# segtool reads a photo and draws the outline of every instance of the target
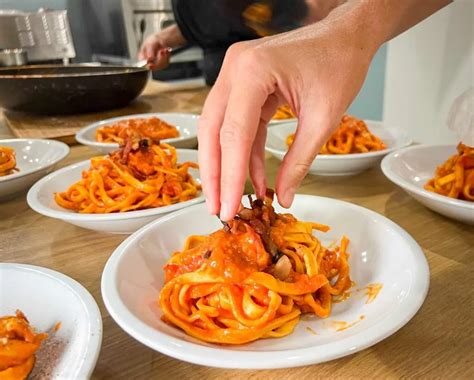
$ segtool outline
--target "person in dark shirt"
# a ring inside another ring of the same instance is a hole
[[[139,59],[148,59],[151,68],[157,71],[168,66],[171,49],[188,45],[196,45],[201,47],[204,53],[203,72],[207,84],[213,84],[220,70],[227,49],[236,42],[250,40],[291,30],[320,18],[322,13],[329,11],[328,3],[335,5],[341,1],[327,0],[325,8],[316,7],[314,2],[306,0],[215,0],[211,1],[193,0],[173,0],[172,4],[176,23],[160,32],[147,38],[142,47],[139,54]]]

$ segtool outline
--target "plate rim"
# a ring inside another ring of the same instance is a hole
[[[76,373],[77,378],[90,378],[96,366],[101,349],[103,336],[103,325],[101,313],[97,303],[91,293],[81,284],[76,280],[59,271],[36,265],[17,263],[8,263],[0,263],[0,272],[4,267],[7,271],[9,269],[40,273],[40,274],[60,283],[71,291],[80,300],[87,315],[90,316],[89,321],[90,330],[96,333],[89,335],[91,343],[87,345],[84,358],[89,360],[89,366],[85,367],[84,364],[87,360],[83,360],[81,365]]]
[[[133,219],[164,214],[179,210],[204,201],[204,195],[202,191],[197,197],[186,201],[167,206],[132,211],[104,214],[82,213],[72,212],[61,210],[55,210],[49,207],[45,206],[39,201],[38,196],[39,192],[46,182],[65,173],[83,166],[86,167],[90,164],[90,158],[67,166],[57,170],[38,180],[28,191],[26,198],[29,207],[39,214],[56,219],[67,221],[95,222],[108,221],[122,221],[126,219]],[[192,149],[176,149],[178,155],[183,152],[193,152],[196,156],[197,162],[197,151]],[[193,180],[200,181],[200,175]]]
[[[388,148],[382,150],[364,153],[340,154],[335,155],[323,154],[318,154],[315,159],[319,161],[330,161],[345,160],[349,159],[353,160],[370,158],[374,158],[387,155],[394,151],[400,150],[413,144],[413,140],[408,133],[400,129],[398,130],[392,126],[390,127],[385,125],[383,121],[372,120],[368,119],[363,119],[364,122],[377,124],[381,127],[387,130],[396,130],[398,134],[404,141],[399,145]],[[282,156],[286,155],[287,151],[282,150],[271,147],[268,144],[268,138],[265,147],[266,151],[275,156]],[[285,124],[293,124],[294,120],[279,123],[271,127],[272,128],[282,127]],[[269,130],[267,133],[271,133]]]
[[[69,154],[70,150],[68,145],[60,141],[49,139],[23,138],[11,138],[9,139],[0,139],[0,146],[4,143],[26,143],[30,142],[39,143],[43,144],[50,145],[56,148],[59,155],[53,162],[46,164],[41,165],[35,168],[25,170],[1,177],[0,178],[0,184],[27,176],[49,168],[57,164],[65,158]]]
[[[381,169],[386,178],[405,191],[411,192],[423,197],[439,203],[474,211],[474,202],[471,202],[452,198],[428,191],[423,188],[420,188],[409,182],[392,170],[392,162],[401,154],[407,151],[415,150],[452,147],[454,152],[456,149],[456,145],[450,144],[420,144],[418,145],[410,146],[393,152],[384,157],[381,163]],[[441,162],[437,165],[443,164]]]
[[[186,116],[199,121],[200,115],[195,113],[177,112],[153,112],[149,113],[145,113],[125,115],[106,119],[88,124],[88,125],[82,128],[75,134],[75,138],[80,144],[96,148],[109,149],[118,149],[119,144],[115,143],[107,143],[94,141],[86,138],[85,134],[91,130],[94,130],[104,125],[105,125],[123,120],[134,118],[143,119],[152,117],[156,117],[160,118],[162,115],[177,116]],[[162,142],[170,144],[183,141],[187,141],[197,137],[197,133],[184,137],[179,137],[161,140]]]
[[[410,321],[422,306],[429,290],[430,278],[429,265],[422,249],[414,239],[402,228],[384,216],[364,207],[340,200],[325,197],[297,194],[300,199],[316,198],[325,202],[333,202],[362,212],[387,224],[402,237],[412,247],[411,252],[418,265],[418,275],[415,279],[417,286],[423,290],[416,294],[412,293],[411,308],[404,311],[402,318],[395,312],[386,318],[395,319],[395,323],[391,323],[375,338],[364,338],[367,329],[346,338],[339,342],[335,342],[324,345],[324,352],[311,356],[315,349],[310,347],[281,351],[229,351],[230,358],[216,358],[215,354],[222,350],[217,346],[205,346],[192,342],[188,342],[161,332],[144,323],[130,311],[122,301],[114,284],[118,266],[128,247],[157,225],[164,223],[182,213],[189,212],[189,208],[181,210],[150,223],[136,231],[121,243],[109,257],[103,270],[101,278],[101,288],[102,298],[109,313],[117,324],[134,339],[154,350],[186,362],[220,368],[237,369],[266,369],[287,368],[320,363],[342,357],[362,350],[372,346],[393,334]],[[333,347],[341,342],[345,342],[346,348],[342,350]],[[363,342],[355,345],[350,345],[351,341],[363,338]],[[162,339],[154,340],[148,337],[153,332]],[[190,348],[193,352],[189,353],[184,353],[183,343]],[[136,327],[129,326],[126,321],[131,319]],[[375,323],[370,329],[383,323],[385,319]],[[205,206],[201,205],[191,206],[195,208]],[[240,364],[244,357],[247,362]],[[332,346],[332,351],[328,351],[328,346]],[[239,355],[240,361],[235,358]],[[304,357],[298,356],[306,353]]]

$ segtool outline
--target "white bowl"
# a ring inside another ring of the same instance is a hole
[[[411,141],[403,131],[393,128],[389,128],[380,122],[365,120],[370,131],[379,137],[386,143],[388,148],[380,151],[365,153],[334,155],[318,155],[311,165],[309,172],[312,174],[326,176],[334,176],[353,175],[378,165],[382,158],[391,151],[410,145]],[[288,149],[286,143],[286,139],[288,135],[296,131],[297,122],[293,121],[291,122],[282,123],[269,127],[267,134],[266,151],[270,153],[282,161]]]
[[[335,304],[330,317],[324,320],[311,316],[306,316],[301,320],[293,333],[281,339],[266,339],[240,346],[224,346],[202,343],[160,320],[162,313],[157,302],[164,278],[163,267],[173,251],[181,250],[186,237],[195,234],[207,234],[222,227],[217,218],[208,214],[204,204],[194,206],[168,216],[146,226],[125,240],[110,257],[103,271],[101,287],[103,300],[111,316],[130,335],[148,347],[165,354],[185,361],[208,366],[232,368],[279,368],[313,364],[330,360],[357,352],[378,342],[397,331],[412,318],[424,301],[429,285],[429,270],[424,254],[416,242],[401,228],[386,218],[374,212],[346,202],[315,196],[297,195],[289,211],[302,220],[315,221],[330,225],[333,229],[327,234],[317,233],[325,244],[339,240],[345,233],[350,239],[349,249],[352,280],[356,281],[356,289],[371,283],[382,283],[383,287],[376,299],[367,305],[363,292],[356,292],[345,302]],[[360,322],[343,331],[335,331],[333,321]],[[280,207],[276,207],[278,212],[289,212]],[[308,327],[316,331],[317,335],[310,333]],[[362,314],[366,318],[359,321]]]
[[[18,171],[6,176],[0,177],[0,199],[10,197],[28,189],[37,180],[53,170],[54,166],[67,156],[70,148],[64,143],[52,140],[34,139],[5,139],[0,141],[0,146],[12,147],[15,151]]]
[[[99,122],[94,123],[80,130],[76,135],[76,140],[80,143],[94,148],[103,153],[109,153],[115,150],[120,146],[116,143],[109,143],[97,142],[95,136],[96,129],[105,125],[113,124],[119,121],[131,119],[147,119],[153,117],[159,118],[175,126],[180,131],[180,137],[161,140],[164,142],[172,145],[178,148],[195,148],[197,145],[197,127],[199,115],[187,113],[145,113],[143,114],[135,114],[107,119]]]
[[[133,232],[148,223],[154,220],[172,212],[202,201],[205,199],[202,193],[193,199],[168,206],[121,213],[99,214],[83,214],[70,210],[65,209],[56,204],[54,200],[54,193],[64,191],[70,186],[81,178],[82,171],[90,168],[90,160],[86,160],[69,166],[52,173],[35,184],[30,190],[27,195],[27,202],[32,209],[41,214],[49,217],[59,219],[77,226],[97,231],[111,233],[128,234]],[[197,162],[197,150],[181,150],[177,149],[178,162],[183,162],[188,161]],[[197,169],[190,168],[189,172],[197,182],[200,182],[199,173]]]
[[[415,199],[427,207],[441,214],[468,224],[474,224],[474,202],[454,199],[426,190],[423,187],[429,179],[433,178],[437,166],[442,164],[452,155],[456,153],[456,145],[417,145],[392,153],[383,159],[381,167],[383,172],[388,179],[403,189]]]
[[[42,332],[51,330],[56,323],[60,322],[61,326],[57,332],[53,332],[42,344],[36,355],[37,359],[31,378],[52,379],[86,379],[90,377],[95,366],[100,350],[102,338],[102,321],[99,309],[94,299],[86,289],[76,281],[65,275],[52,270],[32,265],[0,263],[0,286],[1,290],[0,316],[13,315],[16,309],[20,309],[28,319],[33,327]]]

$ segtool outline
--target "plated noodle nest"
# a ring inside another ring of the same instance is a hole
[[[163,311],[163,320],[183,330],[191,336],[207,342],[225,344],[242,344],[264,338],[276,338],[286,336],[293,331],[303,313],[310,313],[321,318],[329,317],[334,297],[342,298],[351,286],[347,248],[349,240],[343,236],[339,247],[328,249],[312,234],[313,229],[326,232],[330,227],[316,223],[300,221],[290,214],[276,214],[272,206],[273,192],[268,190],[265,200],[250,200],[251,208],[242,208],[238,215],[221,229],[207,236],[191,236],[186,240],[183,250],[173,254],[164,267],[165,283],[159,295],[159,304]]]
[[[189,168],[198,168],[197,164],[193,162],[178,163],[177,151],[173,146],[163,143],[154,143],[149,139],[128,139],[124,147],[106,156],[92,157],[90,168],[82,172],[82,179],[71,186],[64,192],[55,193],[55,201],[59,206],[82,213],[106,213],[121,212],[166,206],[195,198],[200,190],[200,185],[196,183],[189,172]]]
[[[180,133],[176,127],[157,117],[153,117],[149,118],[141,118],[122,120],[115,123],[99,127],[96,131],[96,141],[108,143],[117,143],[122,146],[128,138],[135,138],[139,137],[144,138],[148,138],[155,142],[159,142],[161,140],[179,137]]]
[[[12,174],[16,171],[18,171],[18,168],[16,168],[16,157],[14,149],[10,148],[11,147],[0,146],[0,177]]]
[[[49,336],[45,333],[36,333],[23,313],[18,309],[15,316],[7,316],[0,318],[0,379],[5,380],[19,380],[26,379],[32,370],[35,364],[35,353],[40,347],[42,341]]]
[[[449,159],[437,167],[435,172],[435,176],[425,184],[424,188],[435,193],[456,199],[464,200],[474,202],[474,147],[472,147],[459,143],[457,147],[457,153],[448,158]]]
[[[381,139],[370,132],[365,122],[350,115],[344,115],[338,128],[331,136],[321,149],[320,154],[327,155],[365,153],[387,149],[387,146]],[[289,148],[292,145],[296,134],[291,134],[286,138],[286,143]]]

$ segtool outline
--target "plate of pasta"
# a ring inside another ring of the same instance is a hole
[[[41,379],[87,379],[91,377],[100,352],[102,340],[102,319],[98,305],[86,288],[73,279],[59,272],[44,267],[13,263],[0,263],[0,282],[2,289],[0,307],[0,380]]]
[[[137,136],[151,139],[155,141],[162,141],[176,147],[185,149],[197,147],[197,127],[199,115],[187,113],[144,113],[111,118],[94,123],[80,130],[76,135],[76,140],[81,144],[89,146],[96,149],[102,153],[109,153],[117,149],[119,145],[124,143],[127,138]]]
[[[367,209],[342,201],[315,196],[297,195],[291,208],[287,210],[272,204],[272,194],[268,192],[265,200],[243,197],[243,206],[234,220],[224,224],[215,216],[209,215],[204,204],[195,205],[149,224],[126,239],[109,258],[102,275],[102,296],[109,313],[122,329],[148,347],[178,359],[207,366],[250,369],[291,367],[318,363],[349,355],[375,344],[401,328],[412,318],[424,301],[429,285],[429,269],[422,250],[406,232],[386,218]]]
[[[108,233],[131,233],[153,220],[172,212],[204,200],[201,190],[197,160],[197,151],[175,148],[169,144],[152,142],[148,139],[127,140],[126,145],[108,155],[94,157],[59,170],[38,181],[28,192],[27,201],[30,207],[37,212],[46,216],[62,220],[80,227]]]
[[[415,199],[425,206],[441,214],[468,224],[474,224],[474,148],[460,143],[456,145],[418,145],[394,152],[383,159],[381,167],[383,172],[387,178],[403,189]]]
[[[54,166],[67,156],[70,148],[65,144],[54,140],[32,139],[6,139],[0,141],[0,199],[14,196],[20,194],[25,191],[36,181],[54,169]]]
[[[389,128],[380,122],[358,119],[352,116],[346,115],[342,118],[340,125],[333,133],[330,138],[324,145],[320,153],[310,166],[309,172],[316,175],[331,176],[353,175],[378,165],[383,157],[390,152],[408,145],[412,142],[403,131],[395,128]],[[267,133],[266,151],[281,161],[293,143],[297,124],[295,120],[272,126]]]

